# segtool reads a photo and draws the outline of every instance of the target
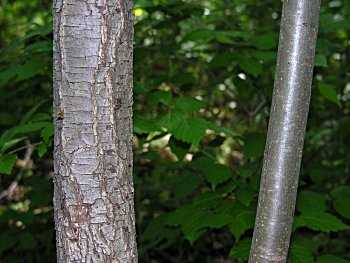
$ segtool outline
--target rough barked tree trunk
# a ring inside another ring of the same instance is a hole
[[[55,168],[54,189],[54,203],[58,262],[137,262],[132,173],[132,59],[133,27],[132,0],[55,0],[53,9],[54,21],[54,107],[55,121],[54,164]]]
[[[286,262],[293,220],[304,137],[309,106],[314,63],[314,56],[319,20],[320,0],[284,0],[275,81],[272,105],[268,131],[260,189],[257,213],[252,245],[249,262],[253,263],[272,262]]]

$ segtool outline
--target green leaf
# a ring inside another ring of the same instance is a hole
[[[4,83],[5,84],[16,76],[18,70],[17,67],[11,67],[7,68],[7,69],[0,72],[0,81]]]
[[[277,34],[273,33],[274,34],[267,34],[259,36],[252,38],[252,39],[249,43],[254,46],[261,50],[268,50],[275,49],[277,46],[278,41],[277,38]]]
[[[133,118],[133,126],[134,132],[141,135],[142,134],[150,134],[150,133],[158,130],[158,128],[155,124],[150,121],[137,116]]]
[[[191,144],[178,140],[173,136],[172,136],[169,141],[168,144],[172,152],[173,153],[177,156],[179,161],[182,161],[189,150],[191,146]]]
[[[180,98],[176,98],[174,103],[175,109],[180,110],[185,112],[190,111],[198,111],[198,110],[203,108],[206,106],[205,102],[195,99],[187,97],[178,97]]]
[[[13,231],[7,230],[3,230],[0,235],[0,254],[3,255],[2,251],[3,252],[11,248],[15,247],[18,240],[18,235],[15,235]]]
[[[205,228],[220,228],[228,224],[232,220],[232,216],[225,214],[217,214],[209,212],[204,208],[209,208],[211,203],[218,198],[221,199],[217,195],[213,195],[209,194],[196,199],[191,205],[183,206],[177,209],[177,210],[170,214],[167,220],[167,224],[172,225],[180,225],[186,237],[192,244],[205,230]],[[216,199],[211,199],[214,197]],[[200,198],[204,197],[204,199]]]
[[[48,123],[48,125],[41,130],[41,136],[44,142],[48,145],[49,143],[49,139],[53,137],[54,133],[54,128],[53,123]]]
[[[252,176],[255,171],[256,173],[257,169],[257,165],[249,163],[246,163],[246,164],[238,166],[235,168],[235,172],[237,172],[240,176],[240,177],[244,178],[248,178]]]
[[[28,232],[24,232],[19,235],[19,244],[21,248],[27,250],[31,250],[35,248],[36,246],[36,240],[33,235],[32,233]]]
[[[236,133],[230,129],[220,126],[217,125],[213,123],[208,121],[207,124],[208,129],[210,129],[214,131],[215,132],[219,133],[223,133],[230,136],[235,137],[243,137],[240,134]]]
[[[199,186],[202,181],[201,177],[197,175],[187,173],[183,175],[178,175],[170,176],[166,181],[165,179],[164,186],[163,184],[164,189],[168,189],[174,192],[175,197],[176,201],[184,198],[193,193]]]
[[[246,230],[251,229],[254,227],[254,222],[255,218],[253,213],[250,211],[243,211],[243,212],[237,215],[231,222],[229,226],[230,231],[235,237],[237,242],[239,240],[241,236],[245,233]]]
[[[17,155],[15,154],[6,154],[8,155],[4,155],[0,156],[0,173],[7,174],[11,174],[12,170],[13,167],[16,161],[17,157]]]
[[[236,53],[230,52],[222,54],[219,55],[216,55],[210,63],[211,66],[228,66],[228,65],[232,64],[232,62],[239,60],[239,56]]]
[[[156,91],[152,93],[148,96],[147,103],[152,106],[153,106],[159,103],[162,103],[166,105],[170,105],[169,104],[172,99],[172,93],[167,91]]]
[[[350,198],[350,186],[339,186],[335,188],[331,191],[331,193],[332,197],[336,199]]]
[[[266,142],[266,139],[265,134],[259,133],[249,133],[244,136],[245,137],[244,142],[244,153],[246,158],[262,156],[263,155]]]
[[[215,36],[216,40],[220,43],[234,45],[237,43],[231,39],[227,36],[221,32],[216,32]]]
[[[29,133],[38,131],[52,124],[51,122],[34,122],[36,123],[31,123],[19,125],[14,127],[13,129],[13,133],[15,134],[22,133]]]
[[[348,219],[350,219],[350,198],[344,198],[340,199],[335,199],[333,202],[333,206],[336,211],[337,212],[344,217]]]
[[[332,197],[334,198],[333,202],[333,206],[336,211],[341,215],[346,218],[350,219],[350,186],[341,186],[334,188],[331,193]]]
[[[264,63],[271,62],[275,61],[277,57],[277,56],[276,52],[266,51],[255,51],[257,52],[253,52],[252,54],[255,58],[264,62]]]
[[[349,226],[345,224],[336,217],[330,214],[326,213],[309,213],[307,214],[303,214],[295,219],[295,224],[294,228],[305,226],[313,230],[317,231],[328,232],[332,231],[336,232],[337,231],[350,229],[350,227]]]
[[[249,256],[250,246],[251,248],[252,239],[250,238],[246,238],[236,244],[233,248],[232,248],[229,255],[233,258],[239,260],[248,260]]]
[[[20,137],[22,138],[18,138],[7,141],[4,143],[1,149],[1,152],[4,152],[9,149],[16,145],[17,143],[21,142],[27,138],[28,137]]]
[[[208,165],[205,165],[203,171],[205,176],[208,181],[212,186],[215,190],[215,187],[219,184],[228,180],[232,175],[232,171],[226,166],[221,164],[215,163],[208,163]]]
[[[341,106],[341,104],[338,98],[338,96],[336,92],[332,86],[327,84],[322,83],[318,83],[318,88],[321,95],[326,99],[333,102],[339,106],[340,108]]]
[[[24,124],[28,122],[36,111],[46,102],[48,101],[46,100],[44,100],[40,102],[33,106],[22,118],[20,122],[20,124]]]
[[[42,157],[46,154],[47,150],[47,145],[44,143],[43,143],[39,145],[38,150],[38,154],[40,158]]]
[[[238,189],[236,193],[236,197],[238,201],[246,206],[249,206],[254,199],[256,192],[251,189],[248,187],[244,187],[239,189]]]
[[[207,123],[205,119],[197,117],[190,117],[184,119],[179,123],[177,127],[174,127],[170,130],[176,138],[185,142],[189,142],[198,147],[200,140],[204,137],[207,126]]]
[[[156,121],[156,124],[160,126],[161,127],[167,128],[168,130],[172,130],[179,126],[182,121],[183,121],[185,117],[184,113],[178,110],[172,110],[174,111],[169,111],[166,113],[162,115],[160,115]]]
[[[28,60],[22,65],[18,66],[17,71],[17,82],[22,81],[28,79],[37,75],[41,73],[46,69],[47,65],[47,59],[43,57],[39,56],[33,56],[32,58]]]
[[[314,257],[313,259],[312,253],[316,248],[316,247],[315,243],[310,240],[303,238],[293,238],[291,242],[291,244],[289,252],[289,256],[291,260],[292,263],[310,263],[314,262]]]
[[[171,79],[171,82],[176,85],[176,86],[181,87],[185,85],[192,84],[196,84],[197,82],[197,80],[195,74],[191,72],[180,72],[179,74],[175,74]]]
[[[327,58],[323,55],[318,54],[318,55],[315,56],[315,66],[320,67],[326,67],[324,68],[328,67],[327,60]]]
[[[238,62],[239,65],[242,70],[254,76],[255,77],[259,76],[262,73],[263,67],[259,62],[253,59],[246,57],[241,57]]]
[[[322,213],[325,211],[326,207],[326,201],[325,196],[309,191],[303,191],[299,193],[298,192],[297,203],[297,208],[300,212],[305,213],[310,213],[308,212],[315,213]]]
[[[193,41],[201,41],[206,43],[213,39],[215,35],[213,31],[212,30],[204,29],[200,29],[186,35],[182,40],[182,42]]]
[[[148,92],[149,88],[150,87],[145,84],[146,83],[137,82],[134,85],[134,92],[137,93],[143,93]]]
[[[325,255],[323,255],[318,257],[317,259],[317,263],[331,263],[329,262],[334,263],[350,263],[350,260],[347,260],[337,256],[329,254]]]

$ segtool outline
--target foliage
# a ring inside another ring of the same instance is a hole
[[[278,37],[281,2],[246,0],[231,1],[162,0],[135,0],[134,87],[134,173],[139,253],[141,262],[223,262],[230,259],[234,262],[247,261],[254,222],[262,159],[271,101]],[[52,42],[51,7],[45,1],[2,1],[0,9],[0,93],[0,181],[0,248],[1,262],[55,262],[51,182],[52,176],[51,71]],[[289,257],[289,262],[346,262],[350,261],[349,236],[350,211],[349,160],[350,114],[349,48],[350,3],[338,0],[324,0],[322,4],[322,12],[316,56],[311,104],[303,158],[295,221]]]

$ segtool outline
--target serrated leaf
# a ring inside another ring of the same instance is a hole
[[[338,199],[346,198],[350,198],[350,186],[344,185],[346,186],[339,186],[333,189],[331,192],[332,197]]]
[[[350,198],[344,198],[340,199],[337,199],[333,201],[333,206],[336,211],[337,212],[344,217],[348,219],[350,219]]]
[[[350,227],[349,226],[345,224],[336,217],[330,214],[326,213],[309,213],[307,214],[303,214],[295,219],[295,226],[292,228],[297,229],[295,228],[300,227],[305,226],[313,230],[317,231],[328,232],[332,231],[336,232],[337,231],[350,229]]]
[[[332,197],[334,198],[333,202],[333,206],[336,211],[341,215],[346,218],[350,219],[350,186],[341,186],[334,188],[331,193]]]
[[[176,98],[174,103],[175,109],[180,110],[185,112],[190,111],[197,111],[205,107],[206,106],[205,102],[195,99],[188,97],[178,97],[180,98]]]
[[[0,156],[0,173],[7,174],[11,174],[12,170],[13,167],[16,161],[17,157],[17,155],[15,154],[8,154]]]
[[[239,65],[242,70],[254,76],[255,77],[259,76],[262,73],[263,67],[259,62],[253,59],[246,57],[241,57],[238,62]]]
[[[169,141],[168,144],[172,152],[173,153],[177,156],[179,161],[182,161],[189,150],[191,146],[191,144],[189,143],[183,142],[179,140],[178,140],[172,136]]]
[[[266,142],[266,138],[265,134],[259,133],[249,133],[244,136],[244,153],[246,158],[262,156],[263,155]]]
[[[147,103],[151,106],[153,106],[159,103],[162,103],[166,105],[170,105],[169,104],[172,99],[172,93],[167,91],[155,91],[149,95],[147,99]]]
[[[232,248],[229,255],[233,258],[239,260],[248,260],[249,256],[250,246],[251,248],[252,239],[250,238],[246,238],[236,244],[233,248]]]
[[[211,163],[209,166],[209,164],[203,167],[205,167],[203,170],[205,176],[208,181],[212,186],[214,188],[219,184],[226,181],[227,180],[232,176],[232,171],[226,166],[221,164],[215,163]]]
[[[336,92],[332,86],[327,84],[322,83],[318,83],[318,88],[321,95],[326,99],[333,102],[339,106],[340,108],[341,106],[341,104],[338,98],[338,96]]]
[[[207,123],[205,119],[197,117],[188,117],[190,118],[185,118],[179,123],[177,127],[174,127],[170,130],[176,138],[185,142],[189,142],[198,147],[200,140],[204,137],[207,126]]]
[[[207,122],[207,127],[215,132],[219,133],[223,133],[230,136],[235,137],[243,137],[240,134],[236,133],[233,131],[227,128],[220,126],[217,125],[211,122]]]
[[[341,258],[341,257],[329,254],[325,255],[323,255],[318,257],[317,259],[317,263],[331,263],[329,262],[334,263],[350,263],[350,260],[348,260]]]
[[[183,123],[185,116],[183,112],[176,110],[172,110],[174,111],[169,111],[166,113],[162,115],[156,120],[156,124],[161,127],[167,128],[168,130],[172,130],[179,126],[182,121]]]
[[[292,239],[292,240],[289,252],[289,259],[290,257],[292,263],[309,263],[314,262],[314,257],[313,259],[312,253],[315,249],[316,248],[315,244],[311,241],[304,238],[298,238],[296,239]]]
[[[251,229],[254,227],[254,219],[255,221],[254,214],[250,211],[243,211],[243,212],[237,215],[231,222],[229,226],[230,231],[235,237],[237,242],[239,240],[241,236],[245,233],[246,230]]]
[[[322,213],[325,211],[326,207],[326,201],[325,196],[309,191],[303,191],[299,193],[298,192],[297,203],[297,208],[300,212],[305,213],[310,213],[308,212],[314,213],[314,212],[318,213]]]
[[[327,58],[323,55],[322,55],[319,54],[315,56],[315,66],[320,67],[328,67],[327,60]]]
[[[203,203],[200,205],[196,204],[189,205],[187,206],[183,206],[177,209],[177,210],[170,214],[167,220],[167,224],[174,225],[180,225],[186,237],[190,242],[192,244],[200,235],[204,233],[205,228],[220,228],[228,224],[232,220],[232,216],[225,214],[215,214],[205,210],[203,206],[202,208]]]
[[[256,192],[251,189],[248,187],[245,187],[238,189],[236,193],[236,197],[238,201],[248,207],[254,199]]]
[[[138,117],[134,117],[133,122],[133,128],[135,133],[140,134],[148,134],[150,133],[158,130],[158,128],[155,124],[148,120]]]
[[[257,166],[253,164],[249,163],[246,163],[246,164],[238,166],[235,168],[235,172],[236,172],[243,178],[247,178],[252,176],[255,171],[257,171]]]

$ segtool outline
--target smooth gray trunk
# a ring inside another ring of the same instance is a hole
[[[132,172],[132,61],[133,27],[132,0],[55,0],[53,9],[54,23],[54,112],[55,118],[54,163],[55,172],[54,183],[54,204],[58,262],[137,262]]]
[[[273,97],[263,167],[255,227],[249,263],[286,262],[293,220],[304,137],[308,113],[313,73],[315,48],[319,21],[320,0],[284,0],[275,80]]]

